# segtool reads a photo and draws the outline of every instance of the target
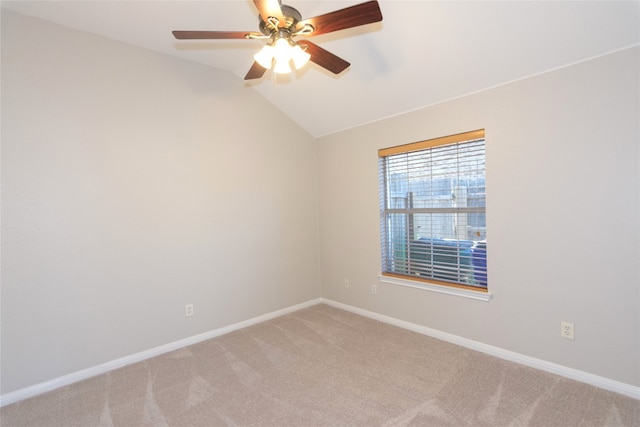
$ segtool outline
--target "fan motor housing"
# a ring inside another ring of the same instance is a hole
[[[295,27],[298,22],[302,19],[300,12],[296,9],[290,6],[286,5],[281,5],[281,10],[283,15],[285,19],[285,24],[284,28],[291,29]],[[259,27],[261,33],[267,36],[269,36],[277,30],[269,23],[264,21],[260,15],[259,18],[260,22]]]

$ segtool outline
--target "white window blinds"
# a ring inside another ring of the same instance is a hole
[[[471,132],[379,150],[379,172],[381,216],[382,262],[383,275],[393,275],[445,285],[468,286],[481,290],[487,288],[486,253],[485,184],[485,156],[484,129]]]

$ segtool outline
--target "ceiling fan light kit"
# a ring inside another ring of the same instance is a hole
[[[270,42],[254,55],[254,62],[244,80],[256,79],[262,77],[267,69],[272,69],[275,74],[291,73],[291,61],[296,69],[303,67],[307,62],[311,61],[335,74],[339,74],[351,65],[347,62],[315,44],[305,40],[298,42],[292,38],[300,36],[313,36],[355,27],[381,21],[382,15],[377,1],[373,0],[315,17],[303,20],[301,14],[293,7],[281,4],[279,0],[253,0],[259,12],[259,32],[207,31],[173,31],[173,35],[178,39],[270,39]]]
[[[291,72],[290,62],[293,61],[295,69],[299,69],[305,65],[309,60],[311,56],[299,45],[291,40],[290,36],[286,35],[283,36],[279,34],[272,43],[266,45],[257,53],[253,56],[256,62],[266,69],[271,69],[273,64],[273,71],[276,73],[287,73]],[[286,33],[283,29],[278,33]]]

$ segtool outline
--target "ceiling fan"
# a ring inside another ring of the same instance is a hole
[[[292,71],[289,63],[293,62],[296,69],[300,68],[309,60],[335,74],[339,74],[351,64],[308,40],[294,41],[294,37],[319,35],[381,21],[382,15],[377,1],[373,0],[303,20],[300,13],[293,7],[281,4],[281,0],[252,0],[259,11],[259,32],[225,31],[172,31],[176,39],[271,39],[254,57],[255,61],[244,78],[246,80],[261,78],[266,70],[272,68],[277,73],[287,73]]]

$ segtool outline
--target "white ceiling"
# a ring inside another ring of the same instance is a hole
[[[261,80],[247,83],[312,135],[318,137],[434,104],[639,44],[640,40],[640,1],[434,1],[381,0],[383,22],[311,38],[314,42],[351,63],[351,67],[337,77],[311,63],[302,70],[289,76],[275,76],[268,71]],[[251,0],[205,1],[95,1],[2,1],[2,7],[85,31],[232,72],[242,80],[253,61],[252,56],[265,42],[257,40],[178,41],[171,35],[171,30],[208,30],[257,31],[257,12]],[[301,12],[303,19],[364,2],[360,0],[326,1],[284,0]]]

